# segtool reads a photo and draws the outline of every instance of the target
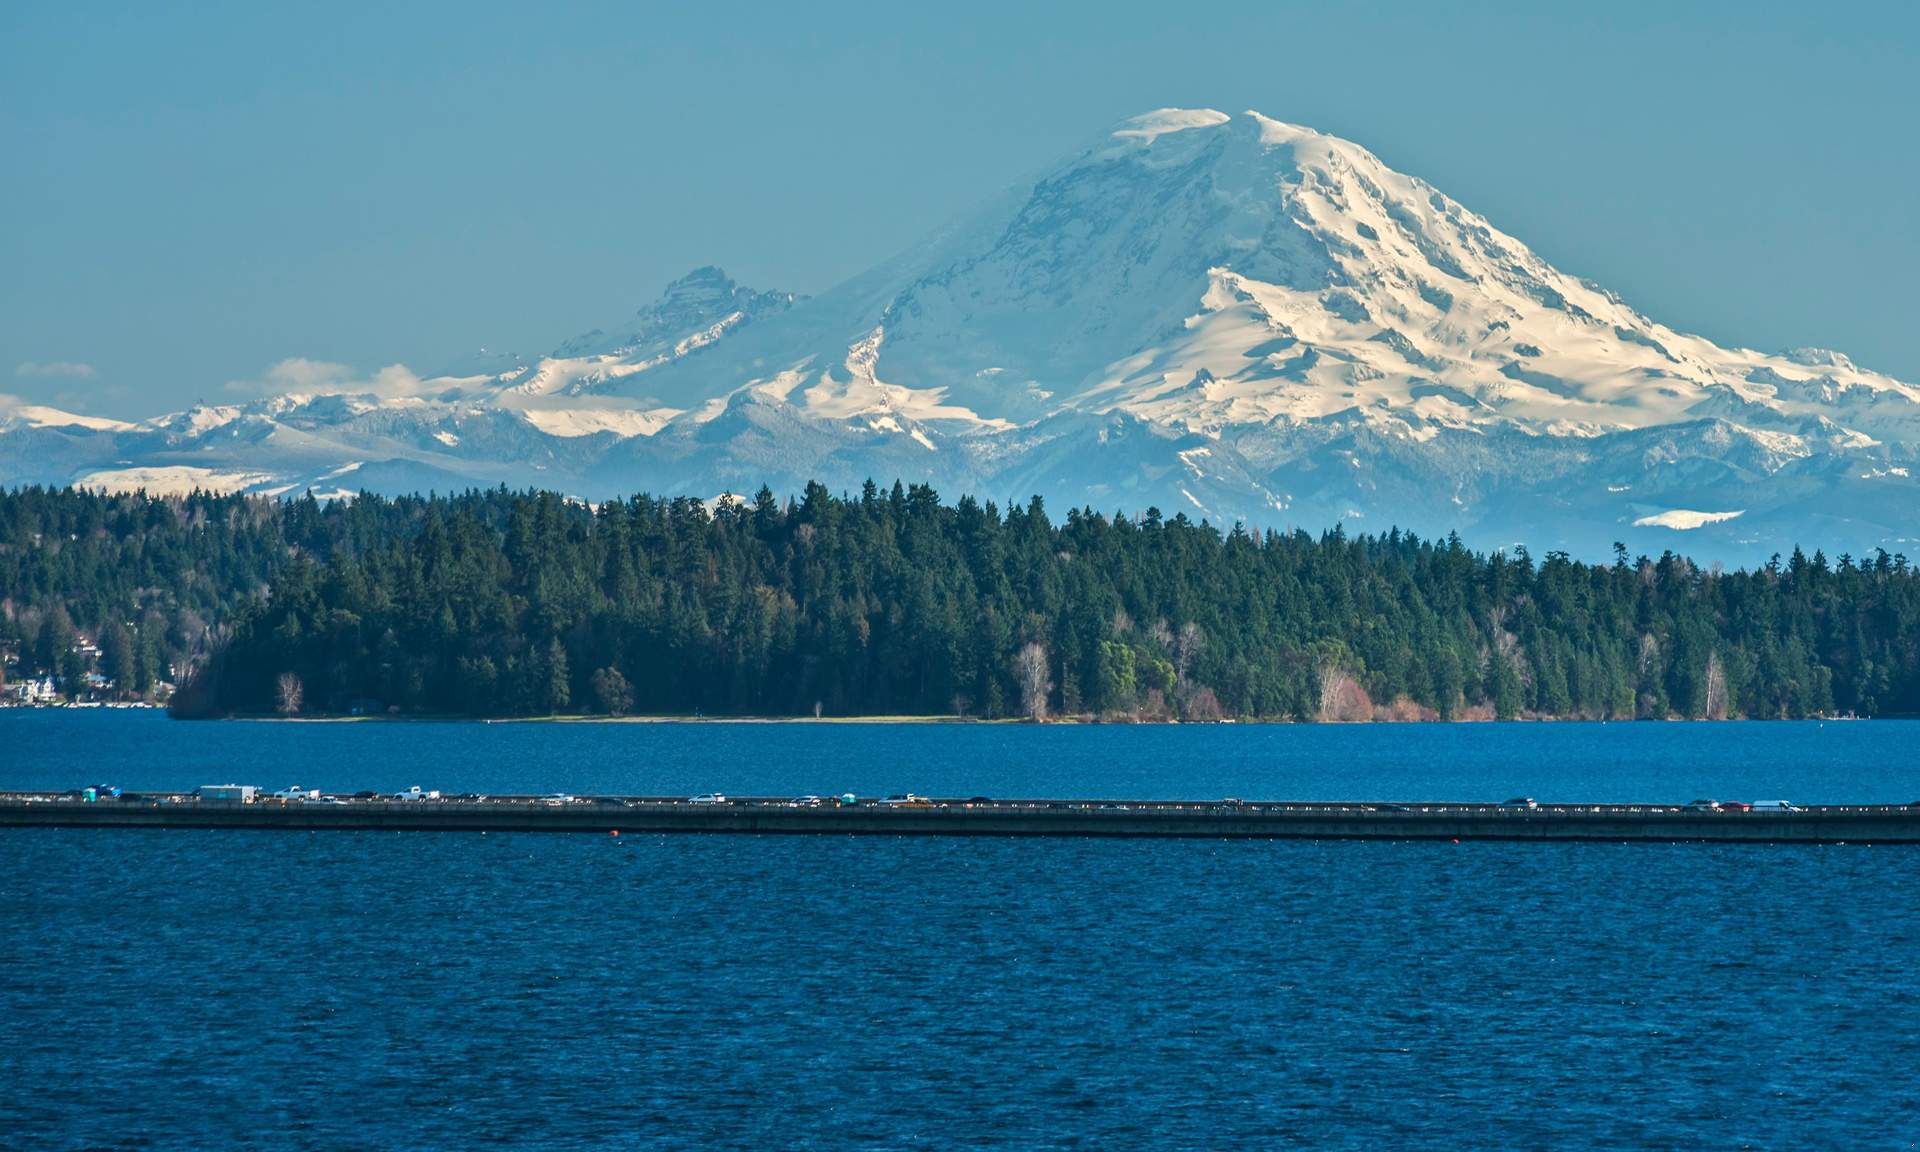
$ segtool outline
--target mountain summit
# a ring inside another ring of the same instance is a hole
[[[211,484],[267,491],[423,488],[499,482],[559,487],[588,498],[636,489],[696,495],[818,478],[837,488],[898,476],[1003,499],[1038,492],[1055,502],[1281,526],[1461,530],[1473,543],[1601,553],[1615,540],[1751,560],[1799,540],[1895,550],[1919,528],[1912,471],[1920,444],[1920,389],[1859,368],[1840,353],[1802,349],[1775,355],[1725,348],[1654,322],[1602,287],[1565,274],[1423,180],[1397,173],[1360,145],[1253,113],[1164,109],[1122,123],[1036,182],[886,264],[812,299],[746,289],[711,267],[687,275],[627,322],[589,332],[536,359],[485,357],[422,383],[416,395],[299,396],[121,426],[32,409],[0,420],[0,480],[108,484]]]

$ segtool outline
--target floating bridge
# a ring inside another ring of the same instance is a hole
[[[1920,843],[1920,805],[1825,805],[1750,811],[1639,804],[1543,804],[1533,807],[1461,803],[1324,803],[1143,800],[928,798],[905,802],[799,802],[787,797],[736,797],[702,803],[676,797],[606,796],[587,797],[461,796],[427,800],[369,799],[234,802],[201,799],[190,793],[160,793],[87,801],[65,794],[0,792],[0,827],[244,829],[298,831],[517,832],[994,836],[1662,842],[1695,841],[1794,843]]]

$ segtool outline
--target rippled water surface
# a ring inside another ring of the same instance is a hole
[[[1182,798],[1449,800],[1494,802],[1522,793],[1545,801],[1676,802],[1702,797],[1900,804],[1920,798],[1920,721],[1597,724],[1090,726],[1061,725],[626,723],[384,723],[175,722],[145,711],[0,710],[0,788],[67,788],[110,782],[131,789],[184,789],[215,782],[391,791],[410,786],[485,793],[792,794],[815,793]]]
[[[1900,1148],[1920,1143],[1920,849],[1862,846],[1479,844],[505,835],[0,829],[0,1147],[771,1147]],[[150,788],[221,776],[277,784],[569,789],[797,791],[834,788],[1185,795],[1583,795],[1630,798],[1777,793],[1797,799],[1912,799],[1911,728],[1888,725],[1079,730],[470,725],[171,725],[153,717],[0,717],[0,787],[111,781]]]

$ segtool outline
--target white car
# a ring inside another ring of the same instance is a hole
[[[727,803],[725,795],[717,793],[708,793],[690,797],[687,802],[693,804],[709,804],[714,805]]]
[[[564,806],[573,803],[574,798],[570,795],[565,793],[555,793],[543,797],[541,802],[548,806]]]

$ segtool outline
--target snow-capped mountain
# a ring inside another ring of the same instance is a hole
[[[127,424],[23,407],[0,417],[0,482],[394,491],[508,482],[558,488],[590,499],[637,490],[704,495],[819,478],[838,490],[870,477],[930,480],[944,492],[1142,511],[1272,527],[1459,530],[1473,543],[1603,554],[1614,541],[1745,561],[1803,542],[1838,549],[1900,548],[1920,536],[1920,390],[1818,349],[1769,355],[1724,347],[1655,323],[1600,286],[1564,274],[1426,182],[1395,172],[1359,145],[1252,113],[1165,109],[1124,123],[1048,175],[894,260],[812,299],[743,288],[712,267],[692,272],[627,321],[569,340],[544,357],[474,356],[401,395],[294,395]]]

